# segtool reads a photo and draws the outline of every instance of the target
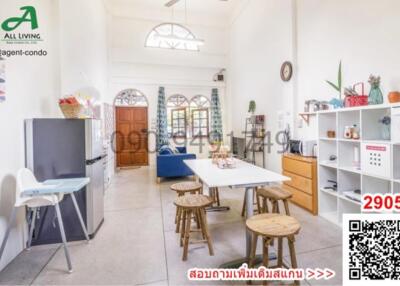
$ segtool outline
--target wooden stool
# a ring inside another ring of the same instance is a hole
[[[178,196],[179,197],[183,196],[187,193],[192,194],[202,194],[203,192],[203,188],[202,184],[197,182],[191,181],[184,181],[186,182],[182,182],[174,184],[170,186],[170,189],[176,192]],[[178,206],[176,209],[175,221],[176,227],[176,233],[179,233],[181,223],[182,219],[182,213],[179,208]]]
[[[257,189],[257,195],[256,193],[257,201],[258,213],[269,213],[267,201],[270,200],[272,207],[272,213],[280,213],[279,208],[279,201],[282,201],[285,207],[286,215],[290,216],[288,200],[292,198],[293,194],[281,187],[273,187],[269,187],[261,188]],[[261,201],[264,203],[261,205]]]
[[[201,232],[203,240],[194,241],[189,243],[196,243],[207,242],[209,250],[209,254],[212,256],[214,253],[212,244],[210,236],[208,230],[205,208],[212,205],[213,201],[210,197],[203,195],[199,194],[191,195],[180,196],[175,200],[175,204],[181,211],[183,215],[181,233],[180,238],[180,242],[181,248],[183,245],[183,255],[182,260],[185,261],[187,260],[189,242],[190,238],[190,232],[196,232],[191,230],[191,220],[193,215],[197,218],[198,228],[197,232]]]
[[[246,228],[253,233],[249,265],[251,269],[254,265],[254,259],[256,254],[257,240],[260,235],[263,239],[263,265],[268,268],[269,264],[269,247],[271,242],[274,238],[278,238],[278,257],[277,266],[271,268],[283,268],[281,267],[289,268],[283,261],[283,248],[282,244],[285,237],[286,239],[287,237],[291,260],[291,268],[297,268],[297,263],[295,249],[294,245],[295,237],[299,232],[301,227],[298,221],[294,218],[289,216],[277,214],[261,214],[252,217],[246,221]],[[299,285],[299,281],[295,281],[295,284]]]

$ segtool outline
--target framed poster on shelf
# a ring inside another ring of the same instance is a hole
[[[4,59],[0,57],[0,102],[1,102],[5,101],[6,97],[6,91],[5,87],[6,83],[5,68],[5,61]]]

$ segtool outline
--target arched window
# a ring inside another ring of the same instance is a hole
[[[197,95],[191,99],[190,106],[191,117],[192,135],[194,137],[209,137],[209,127],[210,119],[209,114],[210,102],[208,98],[202,95]]]
[[[196,39],[194,35],[190,30],[183,26],[178,24],[172,23],[164,23],[155,27],[149,34],[146,40],[145,46],[148,47],[169,49],[173,49],[195,51],[199,51],[199,45],[201,45],[202,41]]]
[[[128,89],[121,91],[116,97],[113,104],[116,106],[135,106],[144,107],[148,106],[148,102],[146,97],[141,91],[134,89]]]
[[[168,125],[168,132],[171,137],[180,138],[186,138],[187,134],[187,118],[189,103],[185,96],[178,94],[169,97],[167,101]]]

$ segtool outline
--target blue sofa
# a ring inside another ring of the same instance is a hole
[[[174,154],[176,153],[171,154],[171,152],[160,151],[157,156],[157,181],[160,182],[161,178],[170,178],[179,177],[194,176],[193,172],[184,164],[184,160],[192,159],[196,159],[196,154],[187,154],[187,150],[186,147],[178,147],[176,148],[179,152],[179,154]]]

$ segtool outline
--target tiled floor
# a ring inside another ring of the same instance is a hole
[[[37,285],[49,284],[54,285],[210,285],[223,283],[189,283],[186,279],[186,269],[193,267],[216,267],[222,263],[244,256],[245,248],[245,234],[244,221],[240,214],[244,190],[221,190],[222,204],[231,206],[231,212],[209,213],[208,219],[216,256],[209,256],[205,245],[191,245],[187,262],[181,262],[182,250],[179,246],[173,220],[176,211],[172,203],[176,195],[168,189],[172,181],[165,181],[159,185],[155,183],[154,170],[147,167],[118,173],[107,191],[105,199],[105,223],[92,243],[78,242],[69,244],[73,262],[74,270],[72,274],[65,273],[66,265],[63,249],[56,245],[35,247],[29,252],[22,252],[0,275],[0,284]],[[336,277],[328,281],[304,281],[303,285],[341,285],[341,229],[322,218],[312,216],[298,207],[291,205],[291,213],[301,222],[302,228],[296,239],[296,249],[299,267],[322,268],[330,268],[336,271]],[[225,283],[237,285],[241,283]]]

